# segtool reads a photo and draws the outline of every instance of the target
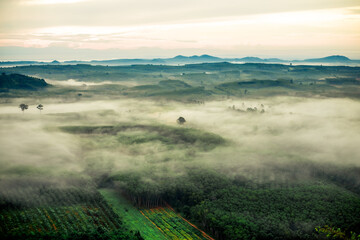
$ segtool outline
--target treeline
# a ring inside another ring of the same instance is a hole
[[[176,144],[178,146],[194,147],[206,151],[211,150],[218,146],[226,145],[227,141],[219,135],[209,132],[204,131],[199,129],[175,127],[166,125],[139,124],[125,123],[119,123],[118,125],[112,126],[64,126],[60,128],[63,131],[75,134],[90,134],[113,135],[119,135],[118,141],[125,144],[132,144],[148,142],[156,140],[168,145]],[[121,133],[128,131],[143,131],[139,136],[131,136],[121,135]]]
[[[113,180],[117,182],[116,187],[117,191],[121,193],[125,197],[137,207],[140,208],[153,208],[166,205],[166,203],[162,197],[164,193],[165,188],[162,187],[162,183],[153,181],[151,183],[142,181],[141,175],[134,173],[127,173],[113,177]]]

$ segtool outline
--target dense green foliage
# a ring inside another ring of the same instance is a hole
[[[121,185],[128,193],[135,203],[139,204],[139,197],[145,205],[148,201],[157,201],[155,195],[160,196],[207,232],[219,239],[316,239],[315,227],[327,224],[339,227],[348,231],[360,232],[360,200],[359,196],[333,184],[322,181],[306,181],[281,183],[271,182],[257,183],[242,176],[238,176],[232,179],[213,172],[198,170],[189,170],[187,175],[173,179],[155,179],[156,185],[142,181],[140,176],[133,175],[118,176],[113,179],[126,184]]]
[[[123,123],[115,126],[65,126],[60,128],[64,131],[77,134],[102,134],[117,135],[119,143],[128,144],[139,144],[154,141],[159,141],[165,144],[172,144],[189,146],[190,145],[195,146],[203,150],[210,150],[218,146],[224,145],[226,142],[221,136],[196,129],[181,127],[175,127],[163,125],[151,125],[137,124]],[[135,131],[135,134],[131,134],[131,131]],[[136,130],[141,130],[141,132],[136,132]]]
[[[360,238],[360,234],[356,234],[355,232],[351,231],[349,232],[351,233],[347,233],[341,230],[341,228],[332,227],[327,225],[326,225],[322,227],[319,227],[321,226],[315,228],[315,231],[327,239],[335,239],[354,240],[359,240]]]
[[[10,75],[4,74],[4,73],[0,75],[0,89],[16,89],[31,90],[35,90],[43,88],[49,85],[42,79],[27,76],[19,74],[8,74]]]

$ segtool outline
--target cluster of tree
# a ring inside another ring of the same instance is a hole
[[[190,98],[188,102],[191,103],[200,105],[204,105],[205,103],[205,101],[201,100],[191,99]]]
[[[353,240],[360,240],[360,234],[356,234],[355,232],[350,231],[350,233],[347,233],[342,230],[339,228],[333,227],[326,225],[322,227],[317,227],[315,228],[316,232],[325,237],[323,238],[326,239],[331,239],[336,240],[334,239]]]
[[[19,105],[19,107],[24,114],[24,111],[28,109],[29,105],[22,103]],[[41,112],[44,108],[45,107],[41,104],[39,104],[39,106],[38,104],[36,108],[40,111],[41,114]]]
[[[126,123],[122,123],[115,126],[69,126],[61,127],[62,131],[78,134],[90,134],[94,133],[99,134],[108,134],[113,135],[125,130],[131,131],[134,130],[140,130],[144,132],[139,139],[136,135],[134,140],[131,137],[119,138],[120,141],[125,140],[131,143],[140,143],[154,140],[158,140],[168,145],[178,145],[178,147],[192,147],[201,150],[207,151],[219,146],[225,145],[228,142],[220,136],[212,133],[192,128],[183,128],[164,125],[150,125]],[[178,122],[179,124],[183,124],[187,121],[183,117],[179,117]],[[148,137],[145,136],[149,133],[153,134]]]
[[[243,102],[242,107],[244,109],[238,108],[236,108],[234,104],[231,108],[230,106],[229,109],[239,112],[248,112],[257,113],[255,112],[265,113],[264,105],[262,103],[261,106],[261,110],[256,107],[247,107],[246,110],[242,110],[245,109],[245,105]]]

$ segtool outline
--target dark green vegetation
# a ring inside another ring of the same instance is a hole
[[[133,232],[124,227],[122,220],[112,209],[104,199],[88,181],[73,179],[67,179],[68,183],[72,182],[74,186],[61,187],[51,184],[43,179],[20,178],[16,179],[1,179],[0,212],[0,231],[1,239],[111,239],[142,239],[138,232]],[[10,186],[13,188],[4,190]]]
[[[113,177],[114,182],[120,182],[123,190],[138,204],[140,200],[146,205],[159,201],[154,195],[168,202],[186,217],[217,239],[321,239],[314,229],[318,226],[329,225],[338,227],[345,230],[348,235],[351,231],[360,232],[360,200],[359,195],[335,185],[330,179],[324,179],[319,170],[314,170],[314,175],[311,181],[307,180],[297,181],[287,179],[268,181],[264,171],[252,177],[237,175],[233,178],[229,178],[215,172],[210,172],[198,169],[189,169],[186,175],[174,179],[164,178],[154,178],[155,185],[142,180],[141,175],[131,174]],[[298,177],[296,172],[292,177]],[[282,177],[285,173],[279,173]],[[257,181],[260,177],[262,182]]]
[[[0,91],[3,90],[11,89],[32,90],[37,90],[48,86],[48,85],[44,80],[19,74],[10,74],[8,75],[4,73],[0,75]]]
[[[74,87],[54,87],[45,92],[37,94],[41,96],[75,96],[79,93],[86,98],[101,95],[111,96],[148,97],[162,99],[171,99],[184,102],[202,101],[224,97],[259,97],[280,95],[285,96],[310,96],[343,97],[359,98],[359,83],[360,67],[330,66],[295,66],[289,65],[252,63],[242,64],[208,63],[179,66],[149,65],[115,66],[111,67],[105,66],[95,66],[83,64],[73,65],[40,65],[15,67],[1,69],[6,73],[19,73],[48,79],[61,81],[71,79],[84,82],[84,86]],[[89,81],[93,82],[112,81],[110,85],[90,86],[85,85]],[[18,92],[3,94],[3,97],[25,96],[25,93]]]
[[[204,150],[210,150],[214,148],[225,144],[225,140],[221,136],[191,128],[181,128],[162,125],[148,125],[124,123],[116,126],[69,126],[61,127],[62,130],[67,132],[76,134],[117,135],[117,139],[120,143],[128,145],[145,143],[149,142],[158,141],[165,144],[170,147],[174,145],[188,147],[192,146]]]

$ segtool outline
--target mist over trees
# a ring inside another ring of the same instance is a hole
[[[209,239],[326,239],[328,234],[336,239],[356,238],[360,231],[360,180],[359,163],[360,153],[358,84],[343,80],[345,76],[356,80],[359,68],[333,67],[214,63],[179,66],[159,66],[143,65],[116,67],[71,65],[28,66],[4,69],[7,75],[15,72],[34,75],[44,78],[52,85],[38,91],[6,88],[1,90],[0,117],[0,218],[7,220],[0,222],[0,235],[8,238],[27,239],[51,238],[56,239],[96,238],[113,239],[164,239],[175,238],[188,239],[192,236]],[[19,108],[27,112],[19,118]],[[335,81],[328,81],[334,74],[338,74]]]

